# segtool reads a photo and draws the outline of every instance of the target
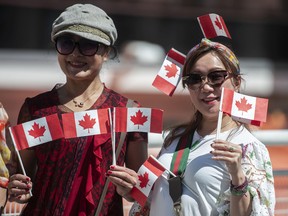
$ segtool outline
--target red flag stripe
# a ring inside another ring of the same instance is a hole
[[[162,76],[157,75],[155,79],[152,84],[155,87],[167,95],[172,96],[170,95],[174,95],[173,94],[176,89],[176,86],[175,86],[166,80],[161,77]]]
[[[205,15],[198,17],[199,23],[200,21],[200,26],[202,27],[202,31],[203,31],[205,37],[209,39],[209,38],[213,38],[217,36],[217,34],[215,30],[214,26],[210,17],[209,14],[207,15]]]
[[[232,103],[234,95],[234,91],[229,89],[224,88],[224,92],[222,93],[225,93],[221,96],[223,97],[222,102],[222,110],[223,112],[231,114],[232,108]]]
[[[255,113],[254,120],[257,120],[262,122],[266,122],[267,113],[268,107],[268,99],[260,98],[256,98],[256,102]]]
[[[156,109],[152,109],[151,112],[151,122],[150,131],[156,133],[162,133],[162,123],[163,111],[161,110]]]
[[[59,119],[57,114],[53,114],[51,115],[46,117],[46,119],[47,125],[48,125],[52,140],[55,140],[63,137],[63,134]]]
[[[186,56],[173,48],[171,49],[170,50],[167,55],[171,58],[173,59],[182,65],[184,65],[184,64],[186,57]]]
[[[110,123],[108,126],[109,121],[108,118],[109,114],[108,113],[108,109],[98,109],[97,111],[99,124],[100,132],[101,133],[108,133],[108,131],[110,131],[109,127]]]
[[[137,187],[133,187],[130,193],[131,193],[131,196],[142,206],[144,206],[147,200],[147,198]]]
[[[113,111],[115,111],[115,132],[127,131],[127,108],[125,107],[121,107],[123,108],[117,108]],[[118,119],[122,119],[120,121],[116,120]]]
[[[15,144],[17,149],[20,150],[25,149],[29,147],[24,130],[22,124],[18,125],[17,125],[11,128],[11,135],[13,136]]]
[[[165,168],[160,165],[150,157],[144,162],[144,166],[152,172],[158,177],[165,171]]]
[[[62,115],[62,121],[65,137],[66,138],[72,138],[77,136],[77,133],[75,123],[75,117],[73,112],[69,112],[71,113],[66,113]]]

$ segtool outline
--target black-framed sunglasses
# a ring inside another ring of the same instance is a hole
[[[224,70],[220,70],[222,71],[215,71],[211,72],[207,75],[203,75],[194,73],[192,73],[182,78],[183,80],[184,85],[193,90],[199,89],[200,88],[205,84],[207,84],[213,87],[220,87],[224,81],[228,78],[228,72]]]
[[[62,55],[67,55],[71,54],[74,50],[76,46],[81,54],[85,56],[92,56],[96,54],[99,49],[101,43],[100,43],[85,39],[82,39],[78,41],[74,41],[72,38],[68,37],[60,37],[56,39],[56,41],[55,46],[58,53]]]

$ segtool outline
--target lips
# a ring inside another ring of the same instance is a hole
[[[220,97],[208,97],[210,98],[205,98],[201,100],[206,103],[210,103],[215,102],[220,100]]]
[[[87,64],[84,62],[78,62],[72,61],[68,61],[69,65],[70,65],[75,68],[81,68],[85,66]]]

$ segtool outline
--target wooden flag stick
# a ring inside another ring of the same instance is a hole
[[[10,137],[11,135],[13,146],[14,144],[15,151],[17,155],[22,171],[25,176],[27,176],[27,174],[26,174],[22,160],[17,147],[15,143],[14,137],[11,130],[11,127],[9,127]],[[29,193],[32,198],[32,192],[30,188]]]
[[[221,132],[222,119],[223,115],[222,107],[224,94],[224,88],[222,88],[221,98],[219,108],[218,120],[217,127],[216,136],[216,140],[220,139],[219,138],[219,136]]]
[[[112,165],[116,165],[116,157],[115,142],[115,134],[114,129],[115,129],[114,125],[114,121],[112,119],[111,109],[109,109],[109,113],[110,125],[111,134],[112,146]],[[113,119],[115,120],[115,109],[114,107],[113,117],[114,117]]]

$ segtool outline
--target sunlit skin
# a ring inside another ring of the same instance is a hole
[[[192,102],[196,109],[201,112],[205,120],[213,121],[217,122],[218,117],[220,100],[221,92],[221,88],[218,87],[214,88],[208,84],[204,84],[199,89],[193,90],[189,89],[190,97]],[[226,71],[225,67],[219,58],[213,53],[209,52],[203,56],[198,59],[198,60],[192,68],[190,73],[195,73],[203,75],[206,75],[214,71]],[[232,83],[232,79],[228,79],[220,86],[234,90],[234,87]]]
[[[221,91],[223,87],[238,91],[239,86],[235,85],[232,78],[227,78],[220,87],[213,87],[207,83],[207,79],[200,88],[195,90],[189,89],[190,97],[191,100],[196,109],[202,114],[203,118],[197,130],[198,133],[203,136],[216,132],[219,112]],[[241,149],[240,145],[221,140],[217,140],[210,146],[214,149],[211,151],[212,159],[225,162],[231,177],[232,183],[235,185],[239,185],[243,184],[245,177],[242,169],[241,162],[242,149]],[[198,73],[205,76],[211,72],[225,70],[225,67],[221,61],[213,52],[209,52],[198,59],[198,60],[192,68],[190,73]],[[246,193],[246,196],[232,196],[231,201],[231,215],[248,215],[251,211],[251,199],[249,193]],[[231,120],[230,116],[224,115],[222,122],[222,126],[228,124],[228,126],[222,130],[227,130],[236,126],[236,122],[229,123]],[[228,150],[233,147],[233,152]]]
[[[80,53],[77,46],[71,54],[67,55],[58,54],[58,61],[61,68],[66,77],[66,83],[57,90],[60,103],[74,111],[82,111],[88,109],[97,99],[101,93],[104,87],[99,75],[104,62],[108,60],[109,47],[100,46],[97,53],[92,56],[85,56]],[[110,173],[108,170],[107,175],[111,174],[112,170],[121,176],[109,179],[117,186],[116,191],[122,196],[129,200],[134,201],[128,194],[136,183],[137,176],[136,172],[142,163],[147,157],[147,146],[145,143],[139,145],[139,142],[131,140],[127,146],[125,163],[126,167],[116,166],[111,167]],[[37,169],[34,151],[28,150],[23,150],[20,154],[27,172],[27,176],[20,174],[11,175],[8,187],[9,189],[9,200],[21,203],[26,203],[30,197],[30,190],[32,187],[32,182],[30,176],[34,176]],[[83,108],[76,107],[72,101],[73,97],[74,98],[82,102],[84,98],[89,98]],[[82,38],[75,35],[71,35],[74,41],[78,41]],[[123,170],[127,171],[130,174],[128,175]]]
[[[86,98],[90,97],[94,90],[100,87],[99,92],[101,92],[103,87],[99,74],[101,70],[103,64],[108,58],[108,54],[105,50],[104,46],[100,46],[98,52],[93,56],[85,56],[80,53],[77,46],[71,54],[67,55],[62,55],[58,53],[58,61],[61,68],[63,72],[66,76],[66,83],[63,88],[59,89],[59,95],[63,95],[69,97],[69,95],[73,95],[78,101],[82,101]],[[81,39],[80,37],[75,35],[71,35],[72,39],[77,42]],[[64,102],[64,104],[69,107],[73,107],[73,104]],[[63,101],[67,99],[65,97]]]
[[[75,80],[79,81],[81,80],[85,81],[89,80],[91,81],[95,79],[95,77],[98,77],[101,69],[102,67],[103,62],[107,60],[107,55],[100,55],[102,50],[103,53],[103,47],[99,49],[98,53],[96,55],[92,56],[85,56],[80,53],[77,47],[76,47],[71,55],[64,55],[58,54],[58,61],[61,68],[64,73],[67,77],[67,81],[71,81]],[[70,37],[75,41],[79,41],[81,37],[74,35]]]

